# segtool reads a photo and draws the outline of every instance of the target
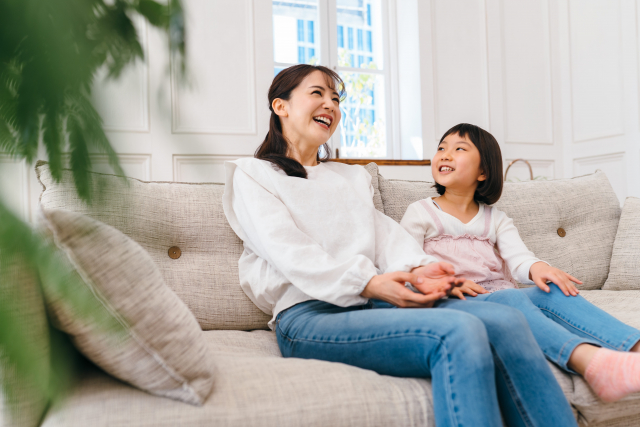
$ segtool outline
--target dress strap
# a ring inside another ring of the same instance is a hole
[[[491,207],[487,207],[486,205],[483,205],[484,209],[485,219],[485,224],[484,231],[482,237],[486,237],[489,235],[491,223],[492,209]]]
[[[420,200],[421,205],[422,205],[432,218],[438,230],[439,235],[445,234],[444,233],[444,228],[433,207],[429,206],[429,202],[428,204],[427,201],[423,199],[424,200]]]

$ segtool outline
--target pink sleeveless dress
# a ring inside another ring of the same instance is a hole
[[[492,209],[484,205],[480,205],[484,212],[484,230],[481,236],[466,234],[458,236],[453,236],[444,232],[444,228],[432,203],[426,200],[419,201],[432,218],[438,229],[438,236],[425,239],[423,248],[426,253],[453,265],[456,273],[456,277],[463,277],[480,285],[488,291],[493,292],[498,290],[518,288],[504,260],[500,256],[495,246],[490,240],[489,235],[491,223]]]

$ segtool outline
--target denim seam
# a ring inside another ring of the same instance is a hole
[[[590,336],[594,340],[604,344],[608,347],[612,348],[616,348],[602,339],[599,338],[595,336],[590,332],[583,329],[569,322],[565,319],[553,311],[549,309],[541,307],[538,308],[542,311],[545,311],[552,314],[555,317],[559,319],[566,324],[579,331],[580,331],[585,334]]]
[[[495,363],[495,366],[502,372],[508,387],[510,393],[519,412],[523,422],[527,425],[533,427],[533,424],[529,418],[524,407],[522,403],[522,399],[518,396],[517,392],[509,375],[508,376],[508,371],[504,366],[504,364],[497,352],[494,351],[495,359],[500,363]]]
[[[402,337],[409,335],[418,336],[424,336],[432,338],[441,339],[437,337],[439,336],[434,334],[419,332],[400,332],[384,336],[362,339],[356,339],[349,341],[339,341],[323,340],[303,338],[291,338],[280,329],[279,332],[282,337],[292,342],[298,341],[315,342],[320,343],[343,344],[347,344],[374,341],[384,339]]]
[[[451,375],[451,371],[448,356],[449,353],[446,345],[442,339],[437,335],[426,333],[414,333],[416,332],[408,333],[398,333],[381,337],[377,337],[374,339],[359,340],[339,342],[296,338],[295,339],[291,338],[280,329],[278,329],[278,333],[284,338],[291,342],[301,341],[325,343],[336,344],[349,344],[367,342],[383,339],[391,339],[404,337],[409,335],[414,336],[422,336],[438,340],[444,350],[444,355],[446,363],[447,376],[450,381]],[[449,410],[450,416],[454,423],[454,425],[461,426],[457,420],[454,408],[455,405],[453,401],[453,393],[450,387],[451,381],[445,382],[445,386],[450,397],[451,405],[447,405]]]
[[[579,342],[582,340],[580,337],[576,337],[571,339],[564,343],[559,352],[556,362],[556,364],[566,369],[570,369],[568,366],[568,361],[570,357],[573,352],[573,349],[568,355],[564,356],[565,349],[568,345],[577,341]],[[566,364],[561,361],[565,359],[566,356]],[[576,371],[571,370],[572,373]]]
[[[629,351],[633,345],[639,341],[640,341],[640,332],[629,335],[627,338],[620,346],[623,350],[624,351]],[[635,339],[633,340],[631,345],[627,344],[631,339]]]

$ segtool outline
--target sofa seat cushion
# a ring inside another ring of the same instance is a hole
[[[179,425],[202,426],[333,426],[435,426],[432,409],[431,383],[429,379],[396,378],[339,363],[281,357],[274,332],[268,331],[203,331],[203,338],[210,346],[217,369],[214,390],[202,408],[198,408],[157,398],[141,392],[93,369],[86,373],[68,397],[54,406],[47,415],[42,427],[109,426],[170,426]],[[552,369],[564,392],[568,395],[574,390],[570,377],[552,365]]]
[[[594,174],[568,179],[505,183],[502,198],[494,205],[512,218],[525,244],[537,257],[550,263],[554,266],[568,272],[583,281],[582,289],[601,289],[609,272],[609,265],[621,210],[616,196],[604,172],[598,171]],[[385,214],[399,222],[410,204],[418,200],[437,195],[432,182],[389,180],[379,176],[378,181]]]
[[[194,426],[277,426],[281,427],[316,426],[433,426],[430,381],[425,379],[410,379],[382,376],[370,371],[342,364],[311,360],[281,358],[274,332],[208,331],[203,333],[203,338],[210,346],[217,369],[214,390],[202,407],[198,408],[146,394],[93,369],[84,375],[68,397],[53,406],[44,420],[43,427],[126,426],[148,427],[185,425]]]
[[[149,254],[159,269],[166,283],[194,314],[202,329],[235,329],[239,330],[266,329],[270,317],[257,308],[240,288],[238,274],[238,260],[243,251],[242,242],[228,224],[222,208],[222,196],[225,185],[165,182],[146,182],[131,178],[124,178],[111,175],[92,173],[94,204],[87,205],[77,198],[71,171],[63,170],[61,182],[56,183],[46,162],[38,162],[35,170],[43,187],[40,202],[43,209],[64,209],[84,214],[116,228],[141,245]],[[176,252],[169,253],[170,248],[180,248],[180,255]]]
[[[602,422],[631,417],[635,422],[621,425],[640,425],[640,393],[633,394],[617,402],[609,403],[602,402],[592,391],[586,382],[581,376],[572,375],[574,390],[570,399],[573,406],[577,408],[584,420],[590,425]],[[593,304],[607,312],[621,321],[635,328],[640,328],[640,291],[614,291],[596,290],[594,291],[581,291],[581,295]]]

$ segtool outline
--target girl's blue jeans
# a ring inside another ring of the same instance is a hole
[[[568,366],[569,359],[574,349],[579,345],[585,343],[620,351],[629,351],[640,339],[640,331],[623,323],[595,306],[579,295],[575,297],[565,296],[555,284],[550,283],[550,293],[546,293],[537,287],[503,290],[488,294],[480,294],[476,297],[466,296],[469,301],[482,301],[495,303],[515,308],[524,314],[536,340],[546,357],[567,372],[574,373]],[[438,306],[453,309],[464,309],[465,301],[453,298],[439,301]]]
[[[342,307],[316,300],[300,303],[278,314],[276,318],[276,335],[283,356],[340,362],[394,376],[431,378],[435,420],[438,427],[461,426],[502,426],[501,414],[507,426],[577,426],[569,404],[553,375],[521,311],[504,305],[481,301],[442,300],[436,308],[400,309],[382,301],[371,300],[365,305]]]

